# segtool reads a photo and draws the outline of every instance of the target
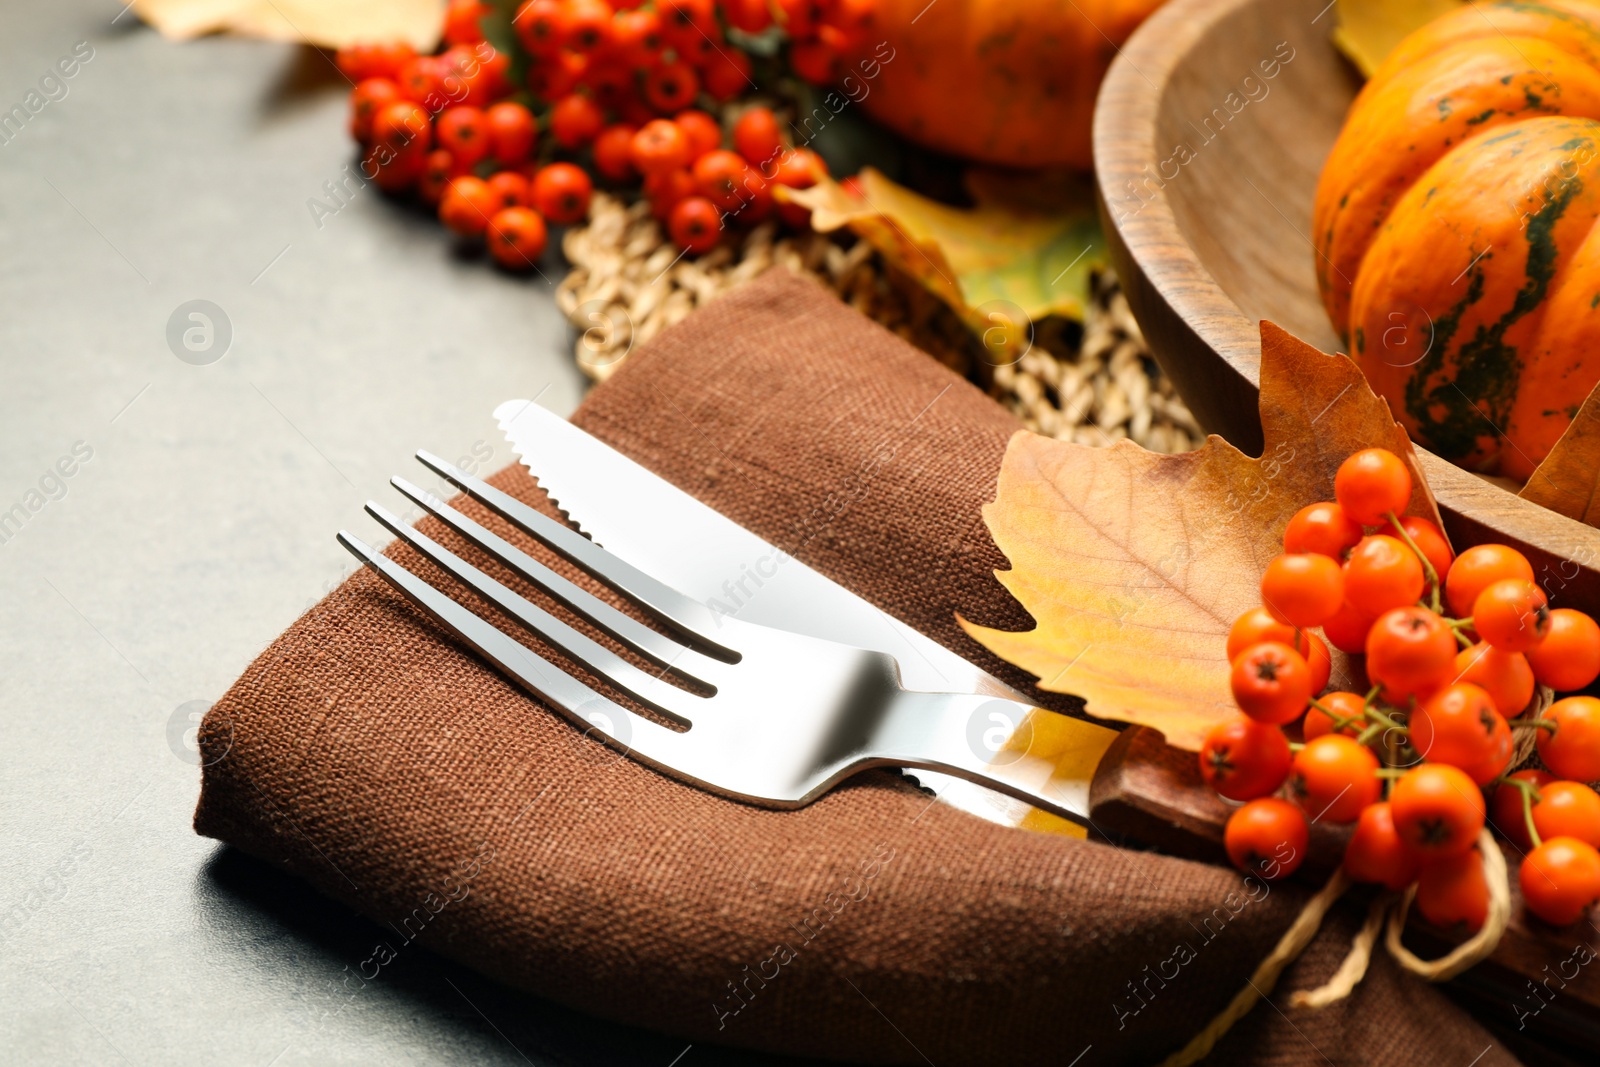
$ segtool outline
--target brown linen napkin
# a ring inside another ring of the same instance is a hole
[[[598,1015],[708,1042],[874,1063],[1053,1065],[1151,1062],[1179,1047],[1227,1003],[1306,899],[1302,887],[1249,888],[1231,870],[990,824],[935,803],[898,775],[874,771],[797,812],[743,806],[687,787],[610,753],[505,680],[365,570],[293,624],[212,709],[201,732],[206,764],[195,828],[287,869],[380,922],[504,981]],[[939,641],[1019,684],[1028,681],[963,637],[953,614],[1013,628],[1028,622],[991,576],[1004,563],[980,521],[1014,420],[976,389],[806,281],[775,270],[670,329],[585,402],[575,422]],[[1341,960],[1358,917],[1340,911],[1266,1004],[1258,1006],[1214,1052],[1212,1063],[1488,1065],[1514,1064],[1460,1009],[1380,956],[1354,997],[1321,1013],[1284,1015],[1284,990],[1321,983]],[[492,479],[503,490],[555,513],[526,471],[514,465]],[[432,574],[404,545],[394,558]]]

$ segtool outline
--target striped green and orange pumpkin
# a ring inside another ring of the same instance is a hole
[[[1356,99],[1322,173],[1313,210],[1318,280],[1329,315],[1369,378],[1413,437],[1446,457],[1474,469],[1525,479],[1550,450],[1600,377],[1600,82],[1600,6],[1573,0],[1509,1],[1468,6],[1415,32],[1388,57]]]

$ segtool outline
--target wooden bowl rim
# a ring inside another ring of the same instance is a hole
[[[1153,135],[1172,77],[1219,22],[1245,7],[1268,5],[1275,0],[1169,0],[1135,31],[1108,69],[1097,99],[1093,123],[1094,174],[1109,242],[1120,242],[1154,294],[1169,307],[1184,328],[1254,389],[1259,387],[1260,323],[1246,316],[1201,261],[1177,220],[1164,184],[1134,213],[1119,219],[1114,215],[1118,182],[1141,175],[1158,162]],[[1600,530],[1534,503],[1445,460],[1413,441],[1419,461],[1441,508],[1482,524],[1507,537],[1559,557],[1586,556],[1582,569],[1600,574]]]
[[[1109,182],[1141,174],[1157,161],[1151,146],[1162,103],[1173,75],[1217,22],[1241,7],[1257,4],[1262,0],[1171,0],[1156,11],[1130,38],[1110,67],[1097,99],[1092,131],[1097,185],[1108,210],[1115,203]],[[1179,223],[1163,186],[1130,217],[1112,220],[1146,278],[1181,319],[1228,364],[1258,385],[1260,340],[1258,323],[1248,318],[1199,259]],[[1148,258],[1140,251],[1160,246],[1166,255]],[[1108,101],[1119,101],[1119,107],[1101,106]]]

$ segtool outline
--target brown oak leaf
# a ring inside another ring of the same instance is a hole
[[[1600,386],[1590,393],[1553,449],[1541,462],[1520,492],[1522,498],[1591,526],[1600,527]]]
[[[1348,356],[1328,356],[1269,322],[1261,323],[1260,409],[1265,447],[1261,458],[1249,457],[1215,435],[1193,453],[1161,456],[1124,441],[1099,449],[1020,432],[1010,440],[999,477],[996,500],[983,509],[988,529],[1012,565],[996,577],[1035,618],[1035,629],[1010,633],[959,620],[970,635],[998,655],[1035,675],[1044,690],[1079,695],[1091,715],[1159,728],[1171,745],[1196,750],[1210,726],[1236,713],[1227,683],[1226,632],[1240,614],[1259,604],[1259,576],[1277,553],[1287,521],[1305,504],[1333,498],[1334,473],[1348,454],[1366,447],[1387,447],[1407,460],[1416,486],[1408,512],[1439,522],[1438,511],[1403,430]],[[1350,667],[1336,654],[1334,685]]]

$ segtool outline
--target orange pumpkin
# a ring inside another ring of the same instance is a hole
[[[982,162],[1017,167],[1067,166],[1086,169],[1091,165],[1091,117],[1098,87],[1119,46],[1162,0],[877,0],[874,39],[880,41],[876,76],[859,78],[862,106],[873,118],[911,140],[947,153]]]
[[[1600,377],[1600,113],[1600,7],[1575,0],[1473,4],[1427,25],[1401,42],[1358,95],[1321,175],[1313,216],[1319,285],[1328,313],[1372,383],[1413,437],[1463,466],[1525,479],[1550,450]]]

